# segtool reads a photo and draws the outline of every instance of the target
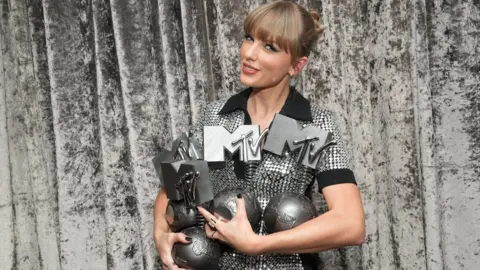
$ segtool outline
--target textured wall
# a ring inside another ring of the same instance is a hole
[[[2,269],[157,269],[160,265],[152,241],[153,203],[159,184],[150,160],[161,146],[170,143],[172,137],[187,129],[205,102],[230,95],[239,90],[238,49],[243,36],[242,21],[247,12],[266,0],[0,0],[0,68],[0,263]],[[347,248],[321,253],[325,269],[476,269],[480,263],[480,132],[480,1],[400,0],[379,1],[297,0],[302,4],[322,11],[326,32],[297,86],[311,100],[336,112],[354,158],[355,169],[364,202],[367,221],[367,242],[361,247]]]

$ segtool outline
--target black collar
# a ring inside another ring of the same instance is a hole
[[[286,101],[280,112],[280,114],[290,117],[297,120],[308,121],[313,121],[311,110],[310,102],[299,93],[294,87],[290,87],[290,91]],[[232,112],[236,110],[242,110],[247,114],[247,102],[249,97],[253,90],[252,88],[247,88],[241,92],[229,98],[223,107],[218,114],[223,114]]]

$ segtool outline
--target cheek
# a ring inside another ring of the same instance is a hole
[[[289,63],[290,62],[284,61],[286,60],[281,57],[277,57],[270,55],[267,56],[269,57],[265,57],[263,62],[262,65],[263,66],[267,68],[270,74],[278,76],[282,76],[286,74],[290,68]]]

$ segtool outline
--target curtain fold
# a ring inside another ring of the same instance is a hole
[[[161,264],[153,243],[153,204],[160,184],[151,161],[161,147],[168,147],[174,138],[194,124],[201,108],[207,102],[232,95],[242,88],[239,79],[239,49],[243,35],[243,20],[247,13],[267,0],[107,0],[0,0],[0,263],[2,269],[161,269]],[[480,263],[480,180],[480,30],[480,5],[479,1],[401,0],[380,1],[296,0],[300,4],[321,12],[326,31],[310,56],[307,68],[295,81],[296,87],[314,103],[331,110],[335,113],[349,149],[365,208],[367,233],[365,245],[321,252],[322,269],[475,269]],[[319,208],[326,208],[322,195],[316,194],[313,199]]]

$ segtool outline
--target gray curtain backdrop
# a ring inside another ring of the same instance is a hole
[[[153,204],[159,185],[151,160],[161,146],[167,146],[175,136],[189,128],[204,102],[231,95],[239,90],[239,45],[243,37],[242,22],[246,14],[265,0],[0,0],[1,27],[0,94],[0,269],[160,269],[160,263],[152,241]],[[322,12],[326,32],[297,86],[304,95],[314,102],[336,112],[353,157],[355,170],[365,207],[367,230],[366,243],[361,247],[347,248],[321,253],[325,269],[477,269],[480,264],[480,38],[480,1],[476,0],[350,0],[300,0],[302,4]]]

